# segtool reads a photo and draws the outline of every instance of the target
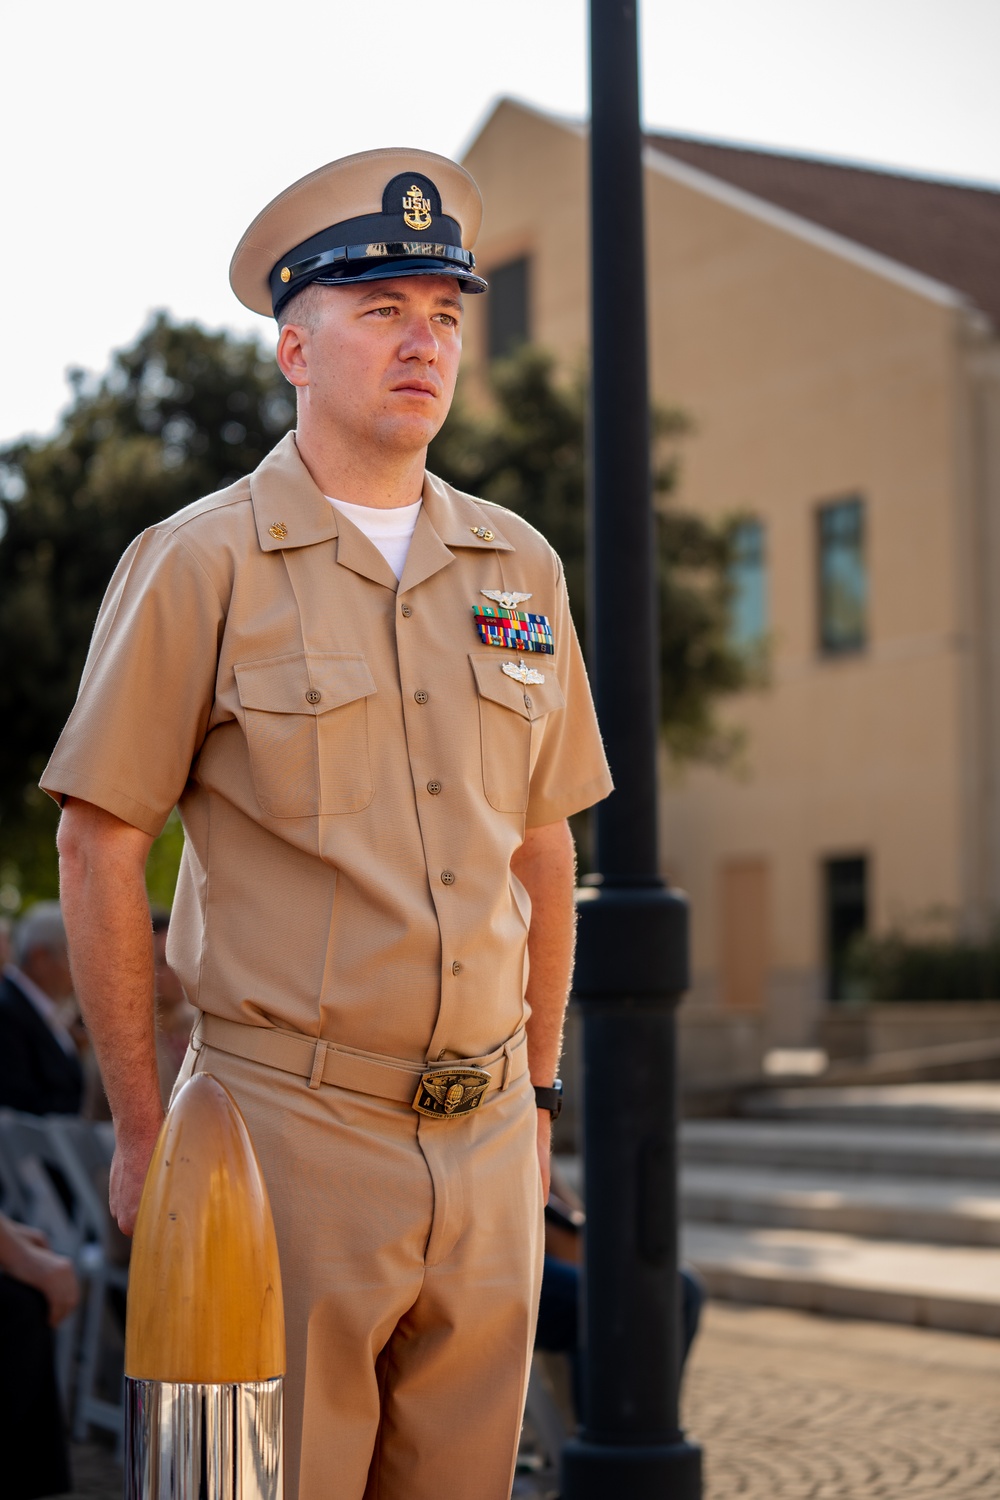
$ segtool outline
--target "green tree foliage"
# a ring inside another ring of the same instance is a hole
[[[574,618],[582,639],[586,641],[585,526],[586,446],[586,394],[584,381],[559,382],[551,356],[527,346],[514,357],[493,367],[491,406],[475,411],[459,400],[429,452],[429,468],[459,488],[519,512],[551,541],[563,559]],[[675,760],[725,763],[740,745],[737,736],[719,726],[714,711],[718,698],[759,681],[761,665],[733,647],[728,629],[735,517],[718,525],[676,507],[678,467],[673,451],[690,426],[682,411],[654,412],[656,523],[660,645],[660,704],[664,737]]]
[[[99,380],[71,371],[72,401],[54,438],[17,442],[0,451],[0,641],[4,663],[0,688],[0,900],[12,907],[18,897],[55,894],[54,807],[37,789],[36,782],[73,703],[92,628],[103,593],[122,551],[143,528],[254,468],[292,422],[295,408],[287,385],[257,342],[174,322],[160,312],[132,346],[115,354],[108,372]],[[156,853],[151,866],[161,900],[171,883],[171,863]],[[177,831],[167,829],[164,842],[177,844]]]
[[[0,452],[0,720],[0,907],[56,892],[55,810],[36,782],[72,705],[100,600],[122,551],[141,529],[253,469],[294,420],[291,392],[258,342],[175,322],[161,312],[99,379],[71,372],[72,401],[52,439],[18,441]],[[584,539],[585,401],[582,383],[560,384],[548,356],[527,350],[497,370],[494,405],[481,414],[459,403],[432,449],[431,467],[458,486],[519,511],[549,537],[564,558],[577,623],[584,634]],[[712,716],[714,699],[747,683],[747,664],[726,642],[730,531],[679,511],[672,502],[676,469],[662,462],[657,470],[663,707],[667,741],[678,756],[718,760],[731,748]],[[173,820],[154,849],[149,872],[151,891],[159,901],[170,900],[180,845],[180,828]],[[657,419],[659,439],[673,441],[685,428],[676,411]]]

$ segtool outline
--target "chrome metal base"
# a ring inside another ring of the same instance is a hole
[[[283,1376],[268,1381],[237,1384],[179,1384],[126,1377],[125,1406],[126,1445],[124,1500],[283,1500],[282,1459],[282,1420]]]

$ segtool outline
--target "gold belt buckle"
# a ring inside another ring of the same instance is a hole
[[[450,1069],[434,1069],[423,1074],[412,1106],[418,1113],[437,1118],[456,1118],[479,1108],[491,1080],[491,1073],[482,1069],[471,1067],[459,1067]]]

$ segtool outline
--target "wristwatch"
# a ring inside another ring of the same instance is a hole
[[[538,1108],[548,1110],[553,1121],[559,1117],[563,1106],[563,1085],[562,1080],[557,1078],[551,1087],[534,1086],[535,1101]]]

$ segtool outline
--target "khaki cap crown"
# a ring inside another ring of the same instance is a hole
[[[354,154],[326,164],[287,187],[259,213],[242,236],[230,264],[230,283],[238,299],[249,309],[270,317],[274,304],[272,275],[279,262],[291,260],[294,250],[330,230],[350,232],[350,221],[384,219],[387,230],[391,225],[383,210],[383,194],[395,178],[411,174],[429,181],[440,195],[440,216],[428,226],[430,243],[417,248],[430,251],[440,238],[457,241],[462,251],[471,252],[482,222],[482,199],[474,180],[459,164],[434,153],[408,148],[385,148]],[[367,274],[409,274],[400,257],[388,256],[379,270]],[[479,284],[469,289],[482,290],[485,284],[470,274],[473,257],[466,255],[469,271],[445,269],[439,274],[454,274]],[[378,225],[363,224],[365,241],[380,238],[371,232]],[[337,275],[336,280],[363,280],[365,272],[358,276]],[[430,262],[413,270],[432,270]],[[299,283],[323,279],[316,274]],[[381,238],[397,240],[398,233]]]

